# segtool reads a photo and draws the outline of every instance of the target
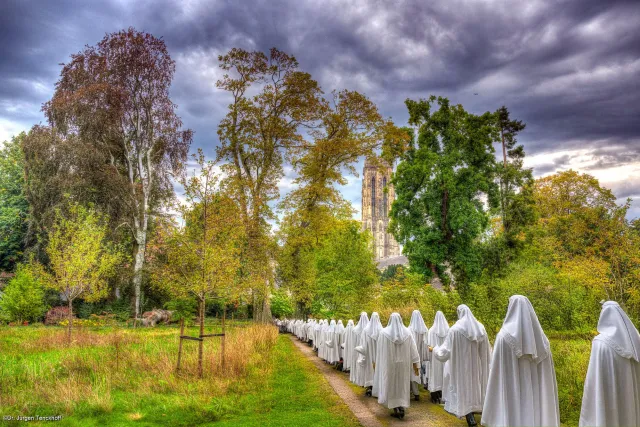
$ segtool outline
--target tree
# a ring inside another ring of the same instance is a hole
[[[24,242],[27,225],[28,204],[24,194],[24,158],[21,148],[21,141],[27,136],[24,132],[14,137],[10,142],[5,141],[0,153],[0,270],[12,271],[22,258],[24,249]]]
[[[7,321],[15,321],[21,323],[25,321],[33,322],[37,320],[44,314],[47,309],[44,300],[44,289],[31,270],[28,264],[22,264],[18,266],[15,275],[6,287],[0,300],[0,317]]]
[[[134,243],[133,281],[135,297],[135,316],[139,315],[142,277],[149,224],[154,212],[173,192],[170,178],[182,169],[192,137],[191,130],[181,130],[182,124],[176,113],[176,106],[168,96],[175,69],[175,63],[169,56],[164,41],[149,34],[130,28],[116,33],[108,34],[95,46],[88,46],[82,51],[72,56],[70,62],[64,65],[52,100],[44,105],[44,109],[51,123],[65,136],[75,134],[83,141],[93,145],[105,158],[104,169],[116,178],[122,189],[122,200],[126,205],[125,223],[129,227]]]
[[[340,92],[333,92],[331,101],[325,101],[321,119],[309,133],[309,139],[299,148],[295,149],[293,164],[297,176],[294,180],[294,189],[285,197],[280,206],[287,212],[280,230],[283,245],[278,264],[280,278],[287,287],[292,290],[300,311],[308,311],[313,295],[312,291],[315,280],[312,258],[314,250],[335,227],[339,221],[351,218],[353,211],[352,205],[341,196],[336,186],[347,184],[344,172],[357,176],[354,164],[363,156],[372,157],[379,148],[403,143],[407,135],[399,131],[392,122],[383,120],[376,107],[369,99],[359,93],[345,90]]]
[[[451,106],[447,98],[431,96],[428,100],[406,101],[409,112],[409,123],[417,129],[417,138],[402,157],[392,181],[396,192],[396,200],[392,206],[390,227],[398,242],[404,245],[403,251],[409,259],[412,268],[428,277],[436,275],[443,277],[445,270],[449,267],[460,285],[480,273],[481,258],[478,247],[478,241],[488,226],[489,217],[483,202],[485,197],[491,207],[496,205],[495,160],[492,142],[495,138],[494,115],[488,112],[478,116],[466,112],[461,105]],[[432,107],[437,102],[438,111],[432,111]]]
[[[76,298],[80,297],[89,302],[97,301],[107,296],[109,279],[114,274],[116,265],[120,262],[120,255],[105,239],[107,232],[107,221],[105,217],[91,208],[87,208],[73,202],[68,209],[68,214],[64,214],[58,210],[55,224],[49,235],[49,239],[46,250],[50,262],[48,268],[38,263],[34,264],[38,277],[46,287],[61,293],[67,301],[69,309],[68,340],[70,345],[73,320],[73,302]]]
[[[217,83],[217,87],[229,93],[232,98],[228,113],[219,125],[218,133],[221,144],[217,149],[217,160],[226,162],[221,166],[226,175],[224,183],[227,190],[238,201],[247,237],[247,244],[244,248],[242,274],[251,282],[254,301],[254,320],[261,322],[270,322],[269,298],[270,290],[273,281],[273,240],[269,234],[268,220],[275,218],[269,203],[279,197],[278,182],[283,175],[284,161],[290,159],[294,150],[303,148],[305,144],[301,128],[320,118],[324,105],[320,97],[321,89],[309,74],[298,70],[298,63],[295,58],[274,48],[270,50],[269,57],[261,52],[249,52],[234,48],[226,55],[219,57],[220,67],[227,73]],[[249,91],[257,95],[248,96]]]
[[[496,165],[497,177],[500,187],[500,210],[506,243],[508,247],[515,247],[518,241],[518,236],[526,225],[531,224],[534,220],[533,180],[532,169],[523,167],[525,154],[523,145],[517,145],[517,135],[527,126],[521,121],[511,119],[507,108],[503,106],[495,112],[497,128],[500,133],[500,141],[502,146],[503,162]]]
[[[370,248],[370,234],[361,231],[359,221],[348,220],[340,223],[326,238],[315,254],[315,261],[317,273],[315,299],[320,306],[327,310],[335,316],[346,316],[361,310],[362,303],[372,294],[374,284],[378,281],[378,273],[372,252]]]
[[[629,199],[625,205],[618,205],[615,196],[609,189],[603,188],[593,176],[570,170],[536,180],[534,193],[539,221],[531,232],[535,239],[535,249],[540,259],[554,265],[563,276],[598,294],[600,298],[613,299],[627,305],[634,317],[640,317],[640,237],[626,218],[630,203]]]
[[[183,228],[169,222],[162,226],[154,244],[160,251],[159,261],[153,270],[156,282],[176,297],[195,297],[199,305],[200,336],[204,334],[205,307],[207,299],[219,299],[223,304],[245,292],[239,272],[241,266],[240,257],[245,238],[241,212],[235,201],[220,191],[214,163],[205,161],[201,149],[195,158],[200,168],[200,173],[189,178],[183,177],[181,181],[185,189],[186,203],[177,205],[176,209],[185,221]],[[199,353],[199,375],[202,376],[203,345],[200,340]]]

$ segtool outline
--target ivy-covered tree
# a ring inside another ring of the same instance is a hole
[[[503,161],[496,164],[497,177],[500,188],[500,213],[504,230],[505,243],[512,248],[521,240],[517,237],[526,225],[531,224],[534,218],[533,180],[532,169],[523,167],[525,154],[523,145],[517,143],[517,135],[527,126],[521,121],[511,119],[507,108],[503,106],[496,111],[496,125],[499,132],[499,141],[502,146]]]
[[[409,124],[415,128],[417,136],[409,148],[401,157],[392,181],[396,192],[396,200],[392,206],[390,227],[395,237],[404,247],[403,251],[410,261],[411,268],[427,277],[438,276],[446,280],[445,271],[450,268],[456,281],[461,284],[475,277],[480,273],[482,260],[478,242],[490,222],[486,202],[495,207],[498,189],[495,180],[495,157],[492,143],[496,138],[495,115],[489,112],[479,115],[469,113],[460,105],[452,106],[447,98],[431,96],[428,100],[406,101],[409,112]]]
[[[27,136],[24,132],[14,137],[9,141],[5,141],[0,151],[0,270],[12,271],[23,256],[25,235],[27,228],[28,202],[24,194],[24,158],[21,147],[21,141]]]

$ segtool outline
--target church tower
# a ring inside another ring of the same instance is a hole
[[[373,236],[373,247],[376,261],[401,255],[399,246],[392,235],[387,231],[390,221],[389,214],[395,195],[391,182],[392,168],[381,161],[377,164],[367,159],[363,170],[362,193],[362,224],[363,230],[370,230]]]

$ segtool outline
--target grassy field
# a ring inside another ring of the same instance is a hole
[[[63,328],[38,326],[20,327],[0,327],[0,416],[64,416],[61,425],[73,426],[160,425],[182,425],[251,426],[308,425],[308,420],[315,420],[318,426],[357,426],[351,414],[331,392],[329,386],[315,369],[309,369],[308,362],[297,352],[293,351],[291,342],[285,337],[278,337],[277,330],[271,326],[239,325],[228,329],[225,371],[221,368],[219,339],[212,339],[205,344],[205,378],[197,379],[197,342],[184,342],[183,369],[178,376],[175,371],[179,331],[174,327],[147,329],[94,328],[74,331],[73,344],[68,347]],[[188,332],[196,336],[195,328]]]

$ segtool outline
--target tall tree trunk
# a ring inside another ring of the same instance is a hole
[[[142,280],[142,276],[145,258],[147,232],[146,227],[143,229],[141,228],[136,231],[136,249],[134,267],[134,275],[133,277],[135,305],[135,319],[139,318],[140,312],[140,301]],[[146,220],[142,222],[146,225],[147,221]]]

